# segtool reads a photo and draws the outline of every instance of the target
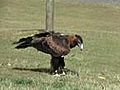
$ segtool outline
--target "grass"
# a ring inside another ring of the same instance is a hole
[[[65,57],[66,67],[72,71],[76,71],[79,75],[69,71],[67,75],[63,77],[55,77],[49,74],[46,70],[50,67],[49,63],[50,56],[36,50],[32,48],[30,48],[23,50],[15,50],[14,47],[16,46],[11,44],[17,40],[21,37],[27,36],[38,32],[37,29],[43,29],[45,21],[44,22],[45,16],[45,4],[44,0],[16,0],[12,1],[8,0],[1,0],[0,3],[0,89],[3,90],[119,90],[120,88],[120,69],[119,71],[120,65],[120,39],[119,41],[120,35],[120,6],[114,5],[97,4],[73,3],[67,3],[61,2],[56,1],[55,6],[55,30],[58,31],[69,34],[74,33],[80,34],[83,37],[85,45],[83,52],[81,52],[77,47],[71,50],[71,53]]]

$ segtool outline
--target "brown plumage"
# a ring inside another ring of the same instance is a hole
[[[57,73],[58,73],[59,70],[63,72],[62,70],[63,70],[65,65],[64,60],[64,56],[68,54],[69,53],[71,48],[75,47],[76,45],[81,47],[82,50],[83,48],[83,42],[82,38],[78,35],[64,35],[58,32],[57,33],[52,31],[48,32],[44,32],[37,34],[36,34],[32,36],[20,39],[19,41],[14,43],[15,44],[20,44],[18,45],[14,48],[18,49],[30,47],[34,47],[35,48],[39,51],[41,51],[47,54],[50,54],[52,58],[51,60],[51,64],[52,72]]]

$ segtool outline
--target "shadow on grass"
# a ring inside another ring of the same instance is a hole
[[[12,68],[13,70],[26,71],[40,72],[43,73],[51,74],[51,69],[49,68],[19,68],[15,67],[17,68]],[[75,71],[71,70],[67,68],[64,69],[64,70],[66,74],[71,75],[75,75],[79,76],[79,73]]]
[[[48,68],[36,68],[32,69],[28,68],[19,68],[15,67],[17,68],[12,68],[13,70],[26,71],[28,71],[39,72],[51,74],[51,70]]]

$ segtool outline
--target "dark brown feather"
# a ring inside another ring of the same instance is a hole
[[[50,35],[45,37],[37,38],[39,37],[33,37],[32,44],[32,46],[38,50],[48,54],[50,54],[55,57],[60,57],[58,56],[66,55],[70,52],[69,43],[66,37],[61,35],[55,34]]]

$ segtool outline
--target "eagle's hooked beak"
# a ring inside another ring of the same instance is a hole
[[[84,45],[83,47],[83,42],[80,46],[82,52]]]
[[[83,41],[78,40],[78,46],[80,49],[82,51],[84,47],[83,42]]]
[[[82,51],[84,46],[82,42],[81,45],[79,42],[78,46],[80,47],[81,51]]]

